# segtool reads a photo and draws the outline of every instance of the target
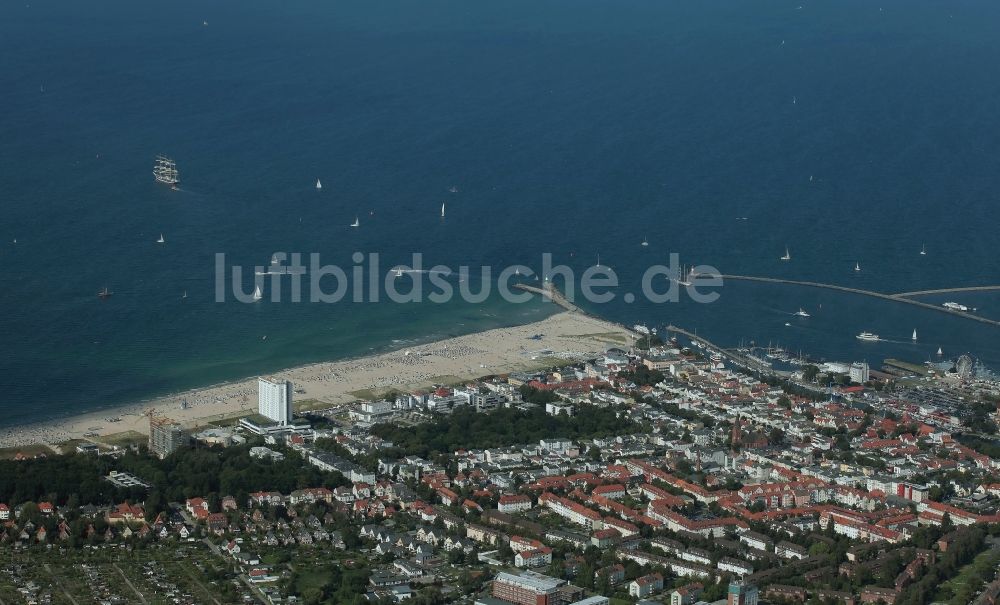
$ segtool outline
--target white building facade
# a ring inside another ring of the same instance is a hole
[[[292,418],[292,385],[290,381],[265,378],[261,377],[258,383],[259,398],[258,413],[282,425],[288,425]]]

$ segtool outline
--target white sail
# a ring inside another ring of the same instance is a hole
[[[322,185],[320,179],[317,179],[316,184],[315,186],[317,190],[321,190],[322,189]]]
[[[856,272],[861,270],[860,267],[859,263],[856,263],[854,270],[856,271]]]
[[[445,203],[442,203],[441,208],[441,217],[445,217]]]
[[[260,301],[263,297],[262,292],[259,285],[256,285],[255,288],[253,295],[253,300],[256,301]]]
[[[912,335],[911,339],[915,342],[918,338],[916,329],[914,329]]]
[[[165,239],[162,233],[161,233],[157,241],[157,243],[165,243]]]
[[[939,348],[936,355],[941,356],[943,355],[943,352],[940,346]]]
[[[926,249],[925,245],[922,244],[922,248],[920,254],[922,255],[926,255]]]
[[[155,180],[162,183],[168,184],[175,187],[179,182],[179,173],[173,160],[163,156],[157,156],[155,160],[153,172]]]
[[[780,256],[780,260],[786,261],[791,260],[791,257],[789,249],[787,245],[786,244],[785,253],[781,258]]]
[[[359,219],[356,215],[355,221],[349,226],[354,227],[359,227],[360,224]]]

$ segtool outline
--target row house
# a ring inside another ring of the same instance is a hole
[[[289,501],[292,505],[296,505],[306,503],[313,503],[319,501],[323,501],[329,503],[333,502],[334,494],[330,489],[323,487],[318,488],[309,488],[293,491],[289,496]]]
[[[532,509],[532,500],[530,496],[524,495],[504,495],[499,498],[497,509],[501,512],[510,514]]]
[[[514,560],[515,566],[521,568],[531,568],[544,566],[552,563],[552,549],[544,546],[539,548],[516,553]]]
[[[585,526],[591,529],[600,529],[603,527],[602,518],[600,514],[576,502],[545,492],[539,498],[539,503],[573,523]]]

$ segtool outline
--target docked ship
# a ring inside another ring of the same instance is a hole
[[[868,332],[861,332],[856,338],[863,341],[879,341],[880,337],[876,334]]]
[[[157,156],[154,165],[153,174],[157,182],[163,183],[171,186],[171,188],[176,189],[179,182],[179,173],[176,167],[176,163],[171,159],[164,156]]]

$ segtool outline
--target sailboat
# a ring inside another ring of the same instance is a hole
[[[445,203],[442,203],[441,208],[441,216],[442,218],[445,217]]]
[[[794,314],[801,317],[810,317],[810,314],[800,307],[800,309]]]
[[[600,255],[599,253],[597,256],[597,268],[601,268]]]
[[[256,302],[262,300],[263,297],[262,292],[259,285],[255,285],[255,289],[252,296],[253,301]]]
[[[860,266],[858,262],[857,261],[854,270],[854,271],[859,272],[861,271]]]
[[[159,244],[165,243],[165,239],[162,233],[161,233],[159,237],[156,241],[156,243],[161,243]]]
[[[186,299],[188,296],[187,291],[185,290],[182,295],[182,299]]]
[[[176,163],[171,159],[164,156],[157,156],[155,160],[153,172],[155,180],[158,182],[170,185],[175,190],[179,181],[179,173],[176,167]]]
[[[357,215],[354,222],[350,224],[350,227],[352,227],[356,228],[360,226],[359,217],[358,219]]]
[[[924,244],[922,244],[922,248],[920,252],[920,255],[926,255],[926,248]]]
[[[645,236],[641,244],[644,247],[648,246],[648,242]]]
[[[322,189],[322,185],[320,179],[317,179],[315,187],[317,190],[321,190]]]
[[[911,341],[917,341],[918,338],[916,329],[914,329],[912,333]]]
[[[943,352],[940,346],[937,351],[937,354],[940,358],[943,354]]]
[[[785,254],[778,260],[787,261],[791,260],[791,257],[788,246],[786,244]]]
[[[98,297],[102,299],[106,299],[110,297],[113,293],[106,287],[103,288],[103,289],[98,292]]]
[[[794,95],[793,98],[793,104],[797,104],[797,99]]]
[[[691,269],[686,269],[682,267],[677,280],[678,285],[687,286],[691,286],[690,278],[692,271]]]

